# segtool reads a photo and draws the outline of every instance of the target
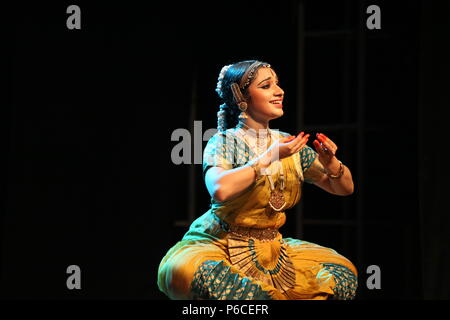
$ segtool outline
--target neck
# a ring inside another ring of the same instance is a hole
[[[242,126],[246,127],[250,129],[253,129],[257,131],[261,129],[269,129],[269,122],[267,121],[258,121],[254,119],[253,119],[249,116],[247,119],[239,121],[244,125]]]
[[[265,140],[268,136],[270,139],[270,133],[268,125],[268,121],[267,123],[262,123],[254,121],[248,121],[252,119],[249,117],[248,119],[242,120],[239,121],[238,126],[239,127],[243,128],[246,132],[246,133],[250,135],[257,139],[263,139]]]

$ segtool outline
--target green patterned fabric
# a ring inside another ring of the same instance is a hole
[[[315,151],[310,147],[306,145],[305,147],[300,150],[300,154],[301,164],[304,171],[308,169],[311,165],[315,159],[317,155],[317,152]]]
[[[356,294],[357,284],[357,278],[354,273],[347,268],[341,265],[330,263],[321,263],[326,271],[333,275],[335,282],[335,287],[333,288],[334,294],[333,299],[340,300],[353,300]]]
[[[203,178],[208,169],[214,166],[222,167],[227,170],[245,165],[249,160],[254,158],[255,156],[254,152],[249,148],[247,144],[230,131],[225,132],[227,133],[218,133],[210,138],[204,150],[203,157]],[[305,146],[300,152],[301,165],[304,171],[308,169],[318,154],[311,147]],[[278,131],[282,137],[290,137],[289,133]]]
[[[235,168],[244,165],[255,156],[253,151],[249,149],[246,143],[231,133],[220,133],[213,136],[208,142],[204,150],[203,157],[203,176],[205,175],[207,170],[212,167],[215,166],[221,167],[227,170]]]
[[[316,158],[318,154],[317,153],[317,152],[310,147],[306,145],[305,147],[301,149],[299,153],[300,153],[301,165],[304,173],[309,169]],[[315,182],[306,176],[305,177],[304,181],[307,183],[313,184]]]
[[[311,165],[314,161],[317,156],[317,152],[313,149],[307,145],[306,145],[299,151],[301,162],[301,164],[303,171],[307,170]],[[291,136],[290,134],[285,132],[279,131],[279,132],[283,137],[287,137]]]
[[[270,300],[271,296],[267,292],[262,290],[260,285],[253,283],[249,278],[243,277],[236,273],[232,272],[230,266],[225,265],[223,261],[206,261],[200,265],[200,266],[195,273],[191,286],[194,299],[215,300]]]

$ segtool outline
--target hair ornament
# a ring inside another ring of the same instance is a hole
[[[222,87],[222,83],[225,75],[227,71],[233,64],[229,64],[231,65],[227,65],[222,68],[219,74],[216,90],[215,90],[221,98],[223,98]]]

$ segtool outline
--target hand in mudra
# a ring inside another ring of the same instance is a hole
[[[313,141],[313,144],[318,154],[318,158],[322,165],[326,167],[330,164],[335,156],[336,152],[338,148],[334,142],[322,133],[317,133],[316,136],[317,139]]]
[[[273,162],[290,156],[300,151],[306,144],[308,140],[310,135],[308,134],[305,135],[303,131],[296,136],[293,136],[281,138],[275,141],[268,149],[263,156],[261,163],[264,166],[269,166]]]

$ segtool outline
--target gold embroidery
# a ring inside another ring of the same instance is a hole
[[[276,239],[269,241],[265,241],[243,236],[239,236],[231,232],[228,241],[228,248],[230,256],[230,260],[233,265],[249,277],[272,286],[284,292],[294,287],[295,283],[295,270],[293,264],[288,255],[286,245],[283,241],[281,236],[278,232]]]

